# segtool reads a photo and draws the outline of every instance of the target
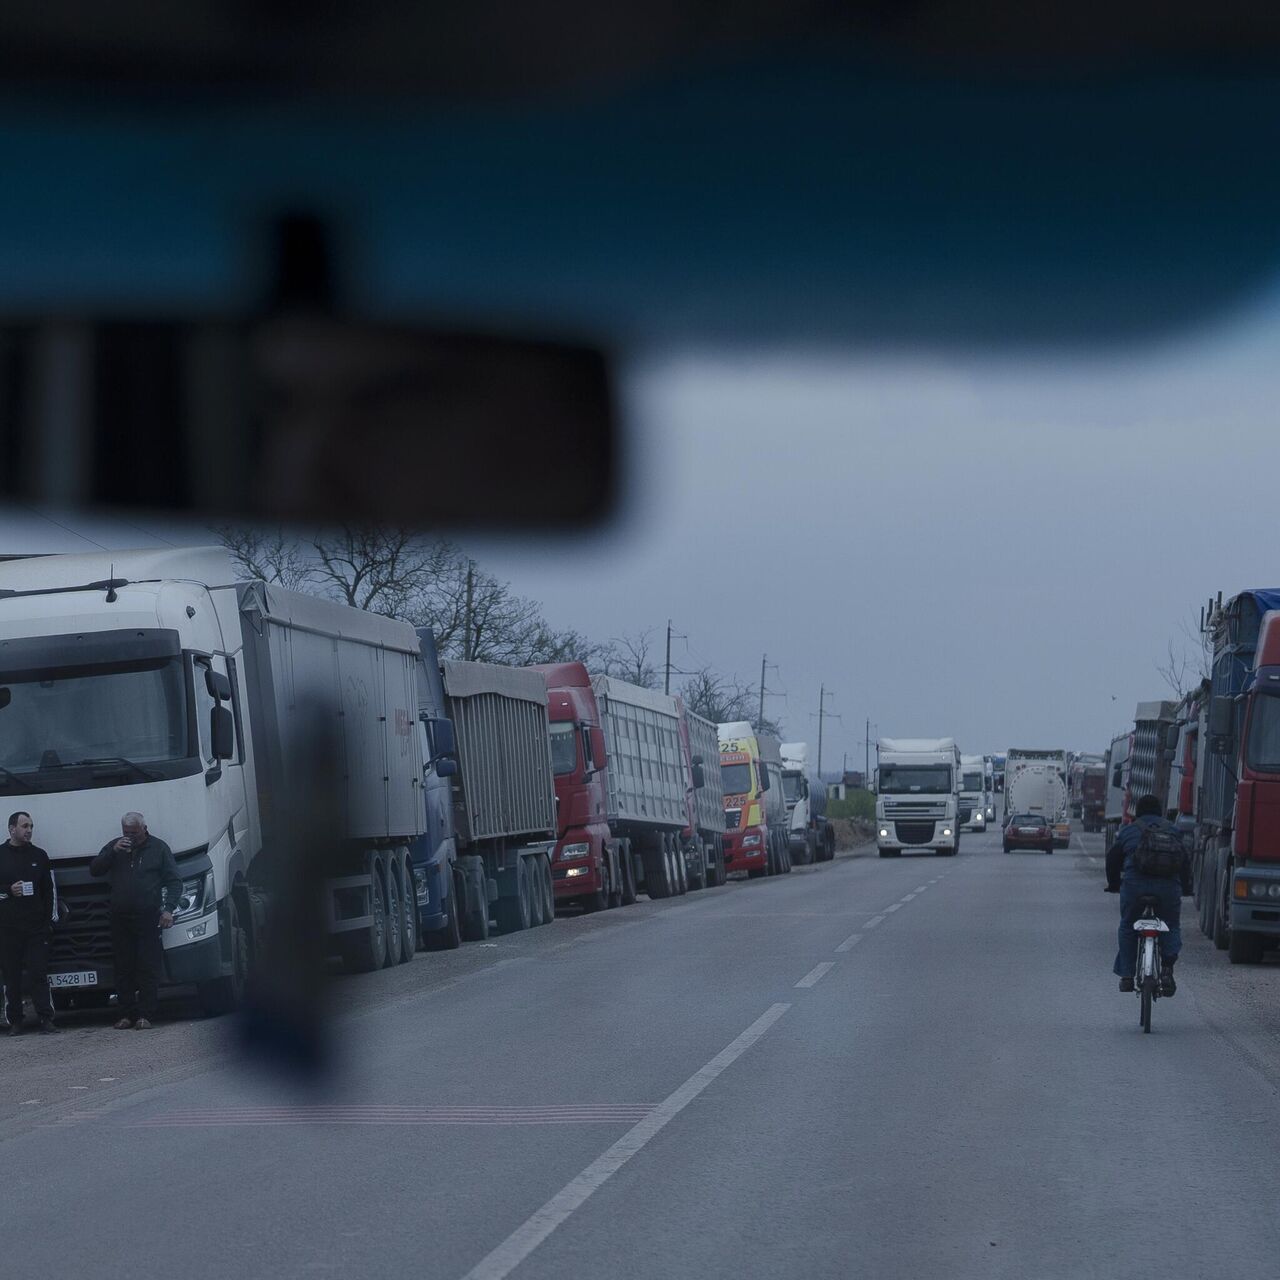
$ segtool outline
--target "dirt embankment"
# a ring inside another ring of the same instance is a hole
[[[831,820],[836,836],[836,845],[838,850],[848,850],[875,838],[875,828],[872,822],[864,819],[856,818],[850,819],[839,818]]]

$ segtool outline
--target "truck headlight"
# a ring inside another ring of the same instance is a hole
[[[586,842],[577,842],[563,845],[559,856],[561,861],[568,861],[584,859],[590,856],[590,844]]]
[[[744,848],[758,846],[761,842],[759,834],[749,834],[743,838],[742,845]]]
[[[952,829],[948,827],[945,827],[942,832],[943,837],[950,837],[952,834]]]
[[[189,919],[203,914],[214,906],[214,876],[211,870],[200,876],[183,881],[177,904],[174,909],[174,920]]]
[[[1268,896],[1274,898],[1280,898],[1280,884],[1273,884],[1268,887]]]
[[[880,838],[889,838],[889,832],[886,827],[879,828],[879,834]]]

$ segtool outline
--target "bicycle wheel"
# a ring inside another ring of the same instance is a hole
[[[1143,980],[1141,995],[1141,1010],[1140,1021],[1143,1032],[1149,1034],[1151,1030],[1151,1018],[1155,987],[1155,978],[1148,977]]]

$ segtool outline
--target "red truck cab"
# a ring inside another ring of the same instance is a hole
[[[1257,961],[1266,945],[1280,945],[1280,611],[1268,611],[1261,621],[1254,671],[1244,691],[1232,842],[1232,879],[1230,917],[1230,958]]]
[[[730,749],[721,751],[721,769],[725,787],[724,804],[726,819],[726,831],[724,837],[724,864],[727,871],[747,871],[749,875],[763,875],[768,867],[769,834],[766,819],[764,798],[759,777],[761,766],[757,757],[747,750],[736,749],[739,743],[725,743]]]
[[[558,837],[552,860],[553,883],[556,903],[575,901],[590,909],[607,906],[609,896],[620,897],[618,859],[610,844],[611,832],[608,824],[607,759],[603,730],[589,674],[581,662],[536,667],[547,681],[551,751],[558,818]]]

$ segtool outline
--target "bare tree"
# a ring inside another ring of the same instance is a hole
[[[1207,633],[1184,618],[1180,623],[1181,640],[1168,639],[1165,661],[1155,663],[1156,670],[1180,701],[1195,686],[1210,678],[1212,669],[1212,639]]]
[[[758,690],[734,676],[717,672],[708,665],[689,674],[681,689],[681,695],[688,708],[712,722],[747,721],[755,725],[759,732],[781,737],[781,726],[769,717],[759,719]]]
[[[595,656],[600,670],[605,674],[648,689],[657,689],[660,685],[658,671],[652,655],[653,643],[653,629],[647,628],[635,633],[613,638],[600,646]]]
[[[292,590],[306,590],[315,580],[315,562],[305,554],[298,539],[285,534],[282,529],[262,530],[228,525],[218,527],[213,530],[230,555],[237,570],[245,578],[278,583]]]

